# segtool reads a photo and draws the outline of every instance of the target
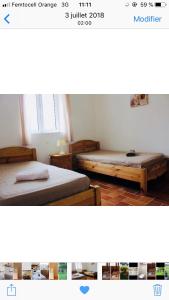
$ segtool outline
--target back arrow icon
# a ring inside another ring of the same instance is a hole
[[[8,19],[10,15],[9,13],[8,15],[7,15],[4,17],[4,21],[8,24],[10,24],[10,21]]]

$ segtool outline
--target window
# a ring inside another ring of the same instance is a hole
[[[24,95],[25,101],[25,108],[27,115],[29,126],[31,133],[40,133],[51,132],[55,132],[59,130],[59,95],[51,95],[53,94],[47,95],[42,95],[38,94],[40,95]]]
[[[67,142],[72,140],[71,119],[71,108],[70,99],[65,95],[56,95],[52,94],[46,95],[38,94],[40,95],[21,95],[19,103],[20,107],[22,144],[25,145],[31,145],[32,141],[32,133],[46,133],[59,132],[61,135]]]
[[[76,272],[80,273],[78,272],[82,272],[83,268],[83,267],[82,263],[75,263],[75,266]]]

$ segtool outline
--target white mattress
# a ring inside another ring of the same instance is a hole
[[[126,156],[126,152],[121,152],[105,150],[99,150],[95,151],[78,154],[77,159],[81,160],[85,160],[98,162],[106,164],[118,165],[125,166],[140,168],[142,168],[147,167],[164,159],[165,158],[163,154],[155,153],[137,153],[137,155],[133,157],[128,157]]]
[[[21,206],[28,205],[41,205],[71,196],[75,194],[79,193],[88,189],[90,184],[90,181],[88,177],[82,174],[72,171],[48,165],[45,165],[36,161],[32,161],[30,162],[24,162],[5,164],[0,164],[0,205],[17,205]],[[44,169],[44,167],[48,169],[49,175],[49,179],[45,180],[25,181],[16,183],[16,174],[25,170],[31,170]]]

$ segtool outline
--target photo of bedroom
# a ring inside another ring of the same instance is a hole
[[[169,95],[58,95],[54,94],[46,95],[36,94],[38,95],[0,95],[0,206],[39,206],[43,205],[54,206],[162,206],[169,206],[169,174],[168,169],[169,145],[167,133],[169,129],[168,115],[169,111]]]
[[[97,263],[72,263],[72,280],[97,280],[98,275],[97,274]]]

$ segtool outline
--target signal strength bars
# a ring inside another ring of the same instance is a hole
[[[6,8],[10,7],[10,2],[6,3],[4,3],[2,4],[2,8]]]

